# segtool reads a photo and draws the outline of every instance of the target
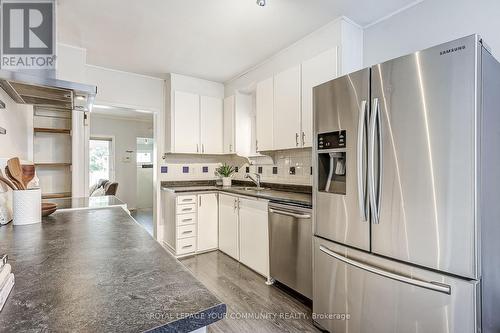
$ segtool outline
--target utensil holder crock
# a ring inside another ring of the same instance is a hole
[[[13,191],[13,225],[25,225],[39,223],[41,222],[41,190],[39,189],[19,190]]]

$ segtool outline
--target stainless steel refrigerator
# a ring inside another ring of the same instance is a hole
[[[500,332],[500,157],[500,66],[476,34],[364,69],[323,84],[314,88],[314,130],[316,138],[313,150],[314,189],[313,193],[314,247],[313,319],[317,325],[332,332],[402,333],[409,332]]]

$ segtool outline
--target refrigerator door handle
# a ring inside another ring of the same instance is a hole
[[[330,256],[347,264],[358,268],[378,275],[384,277],[405,283],[419,287],[451,295],[451,286],[437,282],[430,281],[425,281],[390,272],[384,270],[379,268],[368,265],[346,257],[333,251],[322,245],[318,248],[324,253]]]
[[[377,115],[378,137],[378,176],[377,199],[377,222],[378,224],[380,221],[381,197],[382,195],[382,188],[383,154],[383,145],[382,140],[383,132],[382,121],[382,117],[379,102],[377,98]]]
[[[357,176],[358,198],[358,206],[360,215],[363,221],[367,221],[367,207],[365,199],[365,191],[366,187],[364,182],[363,171],[363,149],[364,143],[365,125],[366,115],[367,101],[362,99],[358,122],[357,149]]]
[[[370,116],[369,126],[368,153],[368,181],[369,201],[373,219],[373,223],[378,223],[378,216],[376,213],[376,206],[375,183],[375,169],[374,165],[375,145],[376,114],[378,107],[378,100],[376,97],[373,101],[373,105],[372,112]]]
[[[380,220],[381,189],[382,179],[382,134],[380,110],[379,99],[374,97],[373,102],[373,111],[370,117],[369,132],[368,166],[368,176],[370,203],[374,224],[379,224]],[[376,190],[375,176],[375,149],[378,148],[378,190]],[[377,124],[379,129],[378,134],[378,139],[379,143],[377,148],[375,145],[375,139]]]

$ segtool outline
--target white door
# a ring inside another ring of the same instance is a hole
[[[175,91],[174,96],[174,153],[200,153],[200,117],[199,96],[195,94],[177,91]]]
[[[235,145],[234,141],[235,141],[234,133],[235,119],[234,121],[235,113],[235,96],[231,96],[224,99],[224,117],[223,124],[224,128],[223,135],[223,152],[227,154],[228,153],[233,153]]]
[[[223,99],[205,96],[201,96],[201,106],[200,110],[201,118],[201,153],[210,154],[219,154],[223,152],[223,133],[224,129],[223,124]]]
[[[311,147],[313,140],[313,128],[312,124],[313,118],[313,87],[336,78],[338,74],[337,63],[337,49],[335,48],[326,51],[302,63],[302,99],[301,122],[301,145],[304,147]]]
[[[237,260],[239,260],[238,221],[238,198],[220,193],[219,198],[219,249],[223,252]]]
[[[274,82],[274,114],[273,129],[274,149],[286,149],[295,148],[300,146],[300,126],[301,116],[300,112],[301,108],[301,70],[299,65],[282,72],[275,75]]]
[[[240,261],[257,272],[267,277],[269,276],[269,247],[268,224],[268,202],[266,201],[247,199],[240,199],[239,206],[240,230],[239,228],[240,238]]]
[[[197,251],[200,252],[215,249],[218,247],[218,202],[216,193],[211,193],[207,194],[202,194],[198,195],[198,203],[199,207],[197,212],[198,216],[197,221],[198,225],[197,232]]]
[[[274,78],[272,77],[257,83],[256,92],[256,127],[257,147],[257,151],[273,150],[273,124],[274,102]]]

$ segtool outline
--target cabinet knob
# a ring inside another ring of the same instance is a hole
[[[295,136],[296,140],[296,145],[298,148],[299,144],[299,135],[300,134],[296,133],[296,138]]]

